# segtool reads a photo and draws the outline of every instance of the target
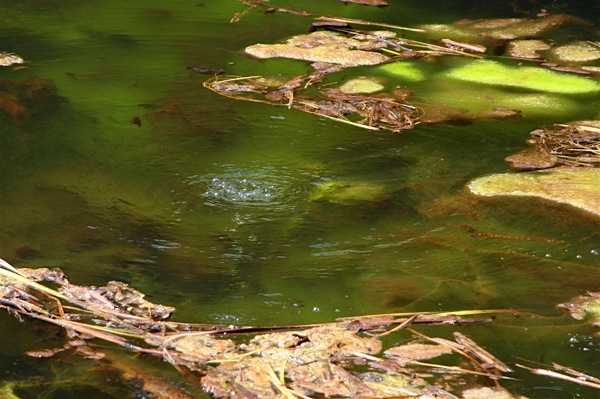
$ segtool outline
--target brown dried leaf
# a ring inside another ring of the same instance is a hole
[[[415,360],[421,360],[433,358],[444,354],[448,354],[452,353],[452,349],[445,345],[435,344],[429,344],[413,343],[391,348],[385,351],[383,354],[396,360],[400,366],[404,366]]]
[[[339,319],[348,329],[356,331],[361,331],[380,330],[384,329],[393,324],[397,322],[398,319],[390,315],[377,315],[373,316],[355,317],[347,318],[343,318]]]
[[[265,87],[258,85],[240,83],[227,81],[222,81],[216,82],[211,87],[218,92],[236,92],[259,93],[266,93],[267,89]]]
[[[110,281],[106,286],[97,288],[98,293],[108,300],[120,307],[127,310],[131,314],[156,320],[165,319],[171,315],[175,308],[168,306],[154,304],[144,299],[145,295],[131,287],[125,283],[114,281]]]
[[[482,53],[486,51],[486,47],[482,45],[478,44],[461,43],[450,39],[442,39],[442,42],[446,47],[456,49],[464,50],[466,51]]]
[[[249,399],[268,398],[277,398],[278,394],[269,377],[270,371],[273,369],[269,359],[262,357],[245,357],[234,363],[222,363],[216,368],[208,371],[201,380],[202,388],[217,398],[245,398]]]
[[[98,360],[103,359],[106,355],[105,353],[98,351],[93,350],[93,349],[86,345],[82,346],[79,346],[74,349],[74,353],[79,355],[87,359],[94,360]]]
[[[505,160],[511,169],[519,171],[544,169],[553,167],[558,163],[558,158],[554,155],[545,153],[532,148],[529,148],[512,155],[506,157]]]
[[[421,122],[427,124],[433,124],[446,123],[458,125],[468,125],[472,123],[475,118],[474,116],[469,114],[468,110],[444,105],[430,105],[426,104],[421,106],[423,110],[423,114],[420,119]]]
[[[232,340],[224,339],[218,339],[202,333],[198,334],[193,333],[189,334],[182,333],[174,338],[168,338],[169,347],[181,353],[181,358],[186,361],[192,362],[201,363],[217,359],[222,359],[227,357],[234,353],[235,345]]]
[[[36,358],[48,358],[52,357],[58,353],[65,350],[64,348],[57,348],[53,349],[47,349],[33,350],[27,351],[24,353],[28,356]]]

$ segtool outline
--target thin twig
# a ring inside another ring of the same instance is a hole
[[[573,377],[550,370],[546,369],[534,368],[530,368],[526,366],[519,364],[515,366],[528,370],[534,374],[538,375],[547,376],[553,378],[570,382],[580,385],[597,389],[600,389],[600,383],[597,383],[578,378]]]

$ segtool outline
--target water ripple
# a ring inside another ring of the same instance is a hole
[[[269,207],[270,210],[287,210],[295,205],[306,196],[306,192],[310,187],[310,176],[294,175],[288,167],[266,167],[251,170],[228,164],[219,166],[220,172],[190,176],[185,180],[185,184],[198,188],[197,194],[203,201],[204,205],[222,208],[230,208]]]

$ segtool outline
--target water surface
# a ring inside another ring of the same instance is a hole
[[[371,132],[285,109],[232,101],[201,88],[206,77],[186,70],[189,65],[209,65],[236,74],[304,73],[308,67],[300,62],[251,60],[239,54],[247,44],[271,42],[306,31],[309,22],[296,16],[249,13],[236,25],[228,20],[244,7],[234,1],[212,2],[63,2],[33,0],[21,2],[0,1],[0,50],[16,52],[28,61],[27,70],[0,69],[2,80],[48,85],[24,122],[0,112],[0,256],[19,267],[61,267],[76,284],[103,284],[112,279],[125,281],[146,293],[151,300],[177,307],[175,319],[195,322],[264,325],[328,321],[341,316],[392,312],[499,308],[524,309],[531,317],[500,319],[494,326],[472,327],[465,332],[508,363],[520,358],[549,363],[554,361],[593,374],[599,367],[599,341],[590,328],[559,313],[554,305],[598,287],[600,259],[599,221],[571,208],[530,199],[479,199],[465,193],[465,184],[474,177],[508,170],[503,158],[523,148],[529,131],[543,125],[597,117],[598,99],[565,95],[558,110],[533,112],[517,120],[498,121],[482,120],[468,126],[424,126],[399,134]],[[453,21],[460,18],[516,16],[499,2],[447,1],[433,6],[412,1],[398,2],[386,10],[307,0],[306,7],[318,13],[391,22],[404,25]],[[24,350],[47,345],[42,326],[19,322],[2,313],[0,368],[6,380],[24,381],[31,376],[49,382],[76,373],[70,368],[22,356]],[[591,397],[592,393],[580,387],[539,379],[517,370],[513,391],[535,398]],[[450,85],[437,75],[446,65],[428,67],[433,77],[412,87],[423,101],[447,101],[475,89]],[[314,193],[331,183],[339,183],[377,193],[350,201],[321,198]],[[80,397],[76,387],[44,391],[47,397]],[[556,8],[589,18],[576,1]],[[90,387],[86,397],[102,397]],[[130,121],[140,117],[141,127]]]

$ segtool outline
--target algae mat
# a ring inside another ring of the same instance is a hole
[[[588,94],[600,92],[600,84],[595,79],[584,76],[566,75],[562,73],[532,66],[508,66],[491,60],[478,60],[448,72],[447,76],[459,80],[493,86],[503,86],[550,93],[571,94]]]
[[[514,196],[530,196],[542,198],[560,203],[568,204],[600,216],[600,170],[563,167],[548,170],[524,173],[515,173],[495,174],[475,179],[468,184],[470,191],[475,194],[485,196],[497,196],[501,195]]]

